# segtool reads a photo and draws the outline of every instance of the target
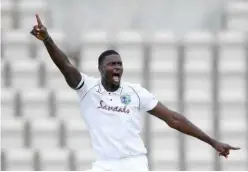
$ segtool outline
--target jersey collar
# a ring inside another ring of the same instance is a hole
[[[103,86],[101,82],[101,81],[100,79],[98,86],[98,90],[101,94],[105,93],[109,92],[107,91],[106,90]],[[118,88],[119,89],[114,92],[111,92],[111,93],[119,95],[121,95],[123,87],[123,85],[121,81],[120,83],[120,87]]]

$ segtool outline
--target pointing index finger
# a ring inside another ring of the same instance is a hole
[[[38,25],[38,26],[42,26],[42,23],[38,14],[35,14]]]
[[[229,148],[233,150],[238,150],[242,148],[236,147],[232,147],[232,146]]]

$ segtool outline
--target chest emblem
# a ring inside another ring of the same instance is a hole
[[[121,104],[122,103],[126,105],[130,104],[131,102],[131,98],[129,94],[124,94],[126,95],[122,95],[120,98],[121,100]]]

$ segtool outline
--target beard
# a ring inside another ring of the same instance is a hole
[[[110,76],[102,75],[101,80],[102,80],[102,84],[105,88],[107,91],[115,91],[119,89],[120,85],[120,81],[118,82],[114,82],[113,77],[114,76]]]

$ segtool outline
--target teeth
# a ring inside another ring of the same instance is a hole
[[[117,76],[113,76],[113,80],[116,82],[119,82],[119,77]]]

